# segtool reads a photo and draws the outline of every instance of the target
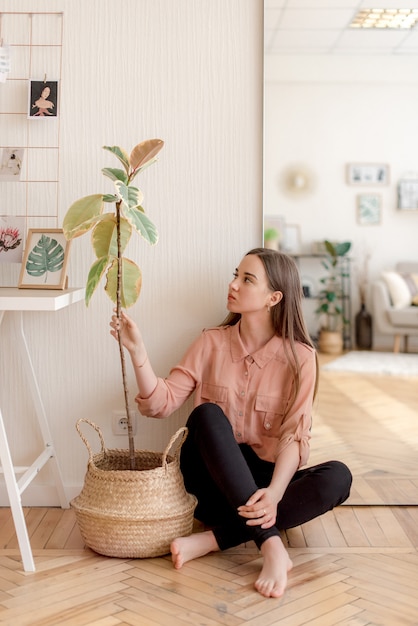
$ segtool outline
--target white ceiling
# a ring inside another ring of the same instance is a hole
[[[393,9],[418,8],[418,0],[264,0],[265,10],[265,53],[269,55],[319,55],[323,54],[340,55],[418,55],[418,27],[410,30],[368,29],[350,29],[349,24],[360,8],[378,8]]]

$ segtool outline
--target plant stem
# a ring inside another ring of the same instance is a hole
[[[120,335],[118,332],[118,340],[121,364],[123,386],[125,406],[128,426],[129,453],[130,463],[130,469],[135,471],[135,449],[132,422],[129,404],[129,399],[127,383],[125,359],[125,354]],[[121,295],[122,273],[121,235],[120,230],[120,211],[121,201],[116,202],[117,250],[118,252],[117,257],[118,261],[117,284],[116,294],[117,304],[117,316],[120,321],[121,307]]]

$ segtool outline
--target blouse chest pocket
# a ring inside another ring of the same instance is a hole
[[[220,405],[226,404],[228,396],[228,388],[223,386],[205,383],[203,383],[201,395],[202,399],[206,402],[211,402]]]
[[[258,418],[262,423],[266,435],[272,437],[277,437],[280,432],[280,428],[282,423],[285,410],[285,402],[280,398],[268,396],[259,396],[261,395],[255,397],[255,411]]]

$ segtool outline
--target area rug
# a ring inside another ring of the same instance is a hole
[[[382,352],[364,351],[352,351],[322,366],[322,371],[349,372],[395,376],[418,376],[418,354],[398,354]]]

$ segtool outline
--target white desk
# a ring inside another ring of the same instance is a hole
[[[45,448],[29,467],[14,467],[12,461],[2,415],[0,410],[0,456],[1,470],[4,474],[6,486],[20,550],[25,571],[36,571],[21,502],[21,495],[47,462],[51,460],[54,479],[62,508],[68,508],[68,503],[44,407],[24,332],[23,321],[23,311],[56,311],[84,299],[84,289],[79,288],[63,290],[20,289],[16,288],[0,287],[0,325],[6,313],[12,317],[13,325],[17,347],[21,355]],[[15,477],[21,474],[20,480]]]

